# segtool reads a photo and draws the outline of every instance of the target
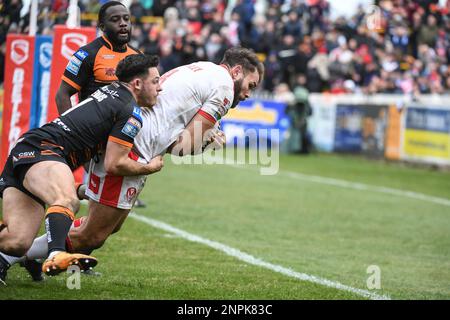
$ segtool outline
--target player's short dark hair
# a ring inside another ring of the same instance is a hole
[[[224,56],[220,64],[224,64],[230,67],[237,65],[241,65],[245,72],[253,72],[257,69],[259,76],[259,84],[262,80],[264,75],[264,66],[262,62],[260,62],[256,54],[251,50],[246,48],[240,47],[234,47],[225,51]]]
[[[126,6],[122,3],[118,1],[111,1],[104,3],[99,10],[98,15],[98,22],[100,23],[104,23],[105,16],[106,14],[106,10],[110,7],[120,5],[126,8]]]
[[[134,54],[126,57],[122,60],[119,63],[116,70],[116,75],[119,80],[125,82],[129,82],[137,77],[146,77],[148,74],[148,69],[153,67],[157,67],[159,63],[159,59],[157,55]]]

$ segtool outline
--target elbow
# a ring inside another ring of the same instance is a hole
[[[111,176],[115,176],[119,175],[121,171],[120,168],[120,164],[117,162],[112,161],[107,159],[105,159],[104,166],[105,171],[107,175]]]
[[[119,170],[114,169],[116,168],[107,169],[105,166],[105,171],[108,176],[118,176],[118,174]]]
[[[58,90],[55,96],[55,101],[57,106],[58,112],[60,108],[62,103],[62,99],[61,95],[60,90]]]

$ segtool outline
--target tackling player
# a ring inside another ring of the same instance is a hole
[[[159,83],[158,60],[156,56],[134,55],[119,64],[117,72],[120,81],[99,89],[88,98],[53,121],[40,128],[30,130],[22,136],[10,153],[0,179],[0,193],[3,199],[3,222],[0,222],[0,282],[4,282],[9,266],[29,250],[45,216],[48,257],[43,266],[43,271],[51,276],[66,270],[71,264],[78,264],[84,270],[96,265],[96,259],[86,255],[66,253],[65,239],[79,206],[79,201],[76,193],[72,171],[106,148],[104,156],[105,170],[110,174],[127,176],[149,174],[159,171],[162,167],[162,159],[157,157],[144,164],[131,160],[128,156],[137,134],[142,127],[141,106],[150,108],[155,104],[157,95],[161,90]],[[45,212],[45,204],[50,205]]]

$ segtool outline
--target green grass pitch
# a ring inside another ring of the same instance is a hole
[[[450,173],[411,167],[380,161],[370,161],[360,157],[319,154],[313,154],[305,157],[281,155],[279,175],[261,176],[255,166],[238,167],[223,165],[174,165],[166,155],[166,166],[161,173],[149,177],[141,197],[147,204],[147,208],[134,210],[135,214],[163,222],[194,235],[237,249],[269,263],[311,276],[398,299],[450,299],[450,206],[429,201],[371,190],[360,190],[308,180],[316,176],[419,193],[450,200]],[[96,270],[102,273],[101,277],[81,276],[80,290],[67,289],[67,274],[62,274],[40,283],[33,283],[22,268],[15,266],[8,272],[8,287],[0,287],[0,299],[289,299],[365,299],[356,293],[298,279],[250,264],[200,243],[191,242],[176,234],[156,228],[130,217],[118,234],[112,236],[100,250],[93,253],[100,260]],[[367,280],[372,275],[366,271],[372,264],[380,269],[380,289],[367,289]]]

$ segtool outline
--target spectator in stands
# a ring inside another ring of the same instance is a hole
[[[215,60],[215,56],[228,47],[241,45],[249,47],[260,53],[271,75],[265,78],[263,88],[270,91],[281,82],[285,82],[293,91],[298,74],[306,75],[308,89],[313,92],[346,90],[343,85],[346,80],[354,81],[355,90],[368,93],[387,92],[409,92],[412,80],[414,92],[450,92],[447,69],[450,63],[450,1],[445,5],[436,0],[395,0],[374,1],[380,8],[379,23],[375,26],[368,25],[365,8],[361,6],[350,18],[340,17],[332,21],[330,17],[329,6],[326,0],[270,0],[263,11],[257,9],[256,0],[132,0],[130,9],[137,20],[131,43],[148,53],[163,54],[163,65],[183,64],[205,59]],[[27,17],[20,17],[21,0],[2,0],[3,5],[0,10],[0,45],[6,41],[6,32],[23,32]],[[40,32],[51,29],[55,23],[65,22],[68,0],[41,0],[39,6],[40,14],[38,22]],[[97,12],[102,1],[79,0],[80,8],[89,12]],[[164,28],[138,21],[145,14],[164,18]],[[95,22],[83,21],[83,25],[95,25]]]

